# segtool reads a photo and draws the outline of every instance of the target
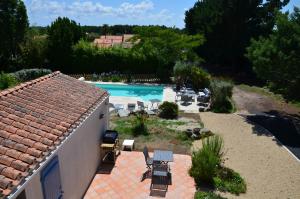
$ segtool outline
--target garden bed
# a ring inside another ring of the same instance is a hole
[[[141,134],[135,137],[132,132],[132,128],[134,125],[135,120],[135,116],[133,115],[125,118],[121,118],[114,114],[112,114],[110,118],[110,129],[118,130],[121,143],[122,143],[124,139],[135,139],[135,150],[141,151],[146,145],[150,151],[157,149],[171,150],[175,153],[180,154],[190,154],[193,140],[185,134],[184,129],[197,126],[198,128],[203,126],[200,119],[199,114],[178,116],[180,117],[174,120],[170,120],[162,119],[156,116],[149,116],[145,123],[148,130],[148,134]]]

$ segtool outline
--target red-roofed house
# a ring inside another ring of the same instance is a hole
[[[59,72],[56,72],[51,74],[23,84],[7,90],[0,92],[0,198],[35,199],[69,198],[74,199],[81,198],[84,194],[90,183],[100,163],[100,149],[99,145],[101,136],[108,126],[108,104],[109,96],[107,92],[84,82],[75,79]]]
[[[125,48],[130,48],[134,45],[133,44],[131,41],[128,41],[135,35],[129,34],[125,34],[121,36],[108,35],[104,35],[100,36],[100,38],[95,39],[93,43],[98,47],[102,48],[106,48],[116,46],[121,46]]]

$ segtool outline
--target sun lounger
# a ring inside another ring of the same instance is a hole
[[[140,101],[137,101],[137,105],[139,110],[144,110],[148,108],[148,106],[145,106],[144,102]]]
[[[198,102],[207,103],[209,102],[211,95],[211,91],[210,93],[209,89],[206,88],[204,89],[199,92],[199,97],[198,95],[197,100]]]
[[[189,95],[182,95],[181,97],[182,105],[187,105],[191,104],[191,102],[193,99],[193,97]]]
[[[156,115],[156,113],[154,111],[150,110],[145,110],[145,112],[149,115]]]
[[[118,110],[118,113],[119,117],[128,117],[130,113],[130,111],[122,109]]]
[[[130,112],[134,112],[136,107],[136,104],[134,103],[128,103],[127,108]]]

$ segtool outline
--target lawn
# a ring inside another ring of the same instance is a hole
[[[243,84],[239,84],[241,85],[237,85],[237,87],[245,91],[257,93],[265,96],[269,97],[274,100],[283,103],[287,103],[292,106],[298,108],[300,108],[300,102],[298,101],[288,101],[284,99],[282,95],[271,92],[268,88],[264,87],[251,86]]]
[[[135,115],[128,116],[130,117],[121,118],[114,114],[112,114],[110,118],[110,129],[118,130],[121,143],[122,143],[124,139],[135,139],[135,150],[141,151],[146,145],[151,152],[154,149],[158,149],[171,150],[175,153],[182,154],[191,154],[192,139],[185,135],[185,129],[190,128],[203,127],[199,114],[181,114],[178,119],[174,120],[170,120],[162,119],[156,116],[149,116],[145,123],[148,130],[148,134],[142,134],[135,137],[132,132],[132,128],[135,123]]]

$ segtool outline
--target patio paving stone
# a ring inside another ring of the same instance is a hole
[[[160,198],[162,197],[150,196],[150,189],[151,177],[147,178],[141,181],[143,174],[147,171],[144,157],[142,152],[130,152],[122,151],[121,155],[117,159],[116,163],[109,174],[102,172],[104,165],[101,165],[99,171],[97,172],[86,193],[83,199],[94,199],[98,198],[113,199],[131,199]],[[168,190],[166,193],[164,198],[171,198],[192,199],[196,190],[193,178],[189,177],[188,170],[191,165],[191,157],[187,155],[174,154],[174,162],[170,163],[172,178],[172,184],[168,186]],[[153,154],[149,153],[151,157]]]

